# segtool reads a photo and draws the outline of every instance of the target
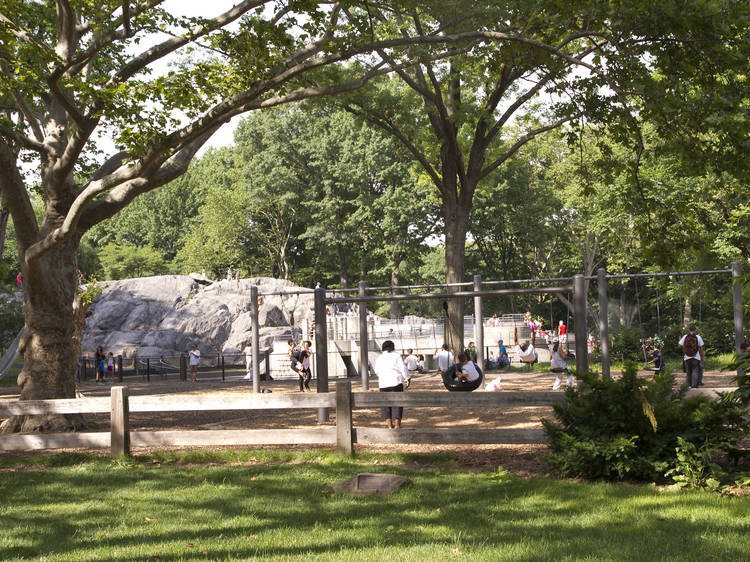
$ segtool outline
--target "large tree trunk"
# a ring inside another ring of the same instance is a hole
[[[339,268],[340,286],[343,288],[348,288],[349,284],[349,277],[348,270],[344,248],[342,244],[337,244],[337,252],[339,264]]]
[[[0,196],[0,262],[2,259],[6,237],[7,227],[9,215],[9,211],[3,207],[2,199]]]
[[[457,204],[451,206],[447,201],[444,205],[445,221],[445,254],[446,284],[459,283],[464,281],[466,235],[468,230],[468,223],[469,211],[462,208]],[[464,321],[465,299],[448,299],[447,304],[445,331],[445,342],[454,353],[464,349],[463,341],[464,331]],[[462,287],[449,287],[448,292],[460,291]]]
[[[391,274],[391,294],[396,295],[401,292],[398,288],[399,282],[398,269],[405,256],[402,252],[398,252],[394,258]],[[390,318],[398,318],[400,315],[400,305],[399,301],[391,301],[390,306]]]
[[[25,289],[24,315],[25,319],[24,333],[19,344],[19,351],[23,357],[23,368],[18,378],[18,384],[21,389],[20,400],[37,400],[67,398],[75,398],[77,355],[75,347],[75,309],[77,284],[76,265],[76,241],[70,241],[55,248],[28,266],[22,266]],[[3,432],[54,432],[75,430],[82,425],[82,417],[77,415],[48,415],[44,416],[16,416],[5,421],[0,429]]]
[[[397,272],[395,268],[391,271],[391,294],[396,296],[400,292],[398,288],[399,280]],[[390,318],[393,319],[398,318],[400,314],[400,308],[399,301],[393,300],[390,304]]]

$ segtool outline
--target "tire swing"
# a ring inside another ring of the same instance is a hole
[[[475,390],[481,386],[484,379],[484,374],[480,367],[476,365],[476,368],[480,376],[475,381],[465,382],[459,382],[456,377],[457,369],[457,365],[453,364],[442,375],[443,384],[448,391],[455,392],[470,392]]]

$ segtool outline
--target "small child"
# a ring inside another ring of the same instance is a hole
[[[109,352],[106,363],[107,375],[110,383],[114,382],[113,381],[114,369],[114,360],[113,353]]]
[[[417,372],[422,373],[426,372],[425,371],[425,359],[423,354],[419,354],[417,360]]]
[[[96,380],[97,384],[104,384],[105,372],[105,358],[101,357],[98,364],[97,369],[97,373]]]

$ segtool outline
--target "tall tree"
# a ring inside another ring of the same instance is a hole
[[[26,281],[25,330],[19,348],[25,360],[19,379],[22,399],[74,397],[76,350],[72,344],[76,309],[76,250],[83,235],[93,226],[115,215],[138,197],[184,174],[192,157],[222,123],[241,113],[307,98],[353,90],[386,70],[377,55],[365,58],[358,74],[345,83],[325,72],[325,66],[385,47],[389,51],[415,42],[383,33],[362,35],[342,23],[340,4],[297,1],[244,0],[213,18],[177,18],[166,11],[161,0],[134,2],[77,0],[34,2],[7,0],[0,11],[0,98],[5,101],[0,123],[0,190],[12,217],[18,243],[20,265]],[[29,191],[20,170],[20,158],[34,158],[45,204],[44,217],[38,222],[31,206]],[[11,419],[3,428],[8,431],[69,428],[69,421],[60,416]],[[86,155],[106,132],[115,130],[118,151],[94,168]],[[161,74],[154,72],[154,64],[173,62],[173,67]],[[433,37],[420,42],[433,44],[444,39]]]
[[[444,62],[422,64],[408,68],[398,68],[399,58],[380,51],[381,56],[392,66],[405,85],[419,97],[423,110],[420,115],[391,106],[387,96],[361,91],[351,100],[350,109],[396,136],[421,164],[443,201],[446,283],[463,282],[466,235],[477,186],[527,143],[539,135],[579,119],[621,122],[624,130],[632,129],[634,102],[641,97],[650,101],[657,97],[648,89],[667,90],[695,73],[690,64],[697,53],[714,55],[714,73],[719,66],[737,66],[736,49],[748,35],[736,21],[747,22],[747,2],[724,2],[720,11],[711,2],[677,0],[646,4],[637,0],[622,2],[564,2],[501,0],[488,3],[465,1],[446,3],[437,7],[416,5],[407,19],[384,8],[375,15],[380,23],[407,35],[426,36],[446,29],[456,33],[467,32],[463,52]],[[461,348],[463,336],[463,300],[450,300],[446,339],[452,347]],[[550,100],[542,119],[525,119],[525,114],[543,99]],[[654,60],[675,73],[666,81],[653,80]],[[355,12],[347,12],[353,21],[360,21],[364,33],[371,20]],[[522,124],[519,134],[509,135],[509,124]]]

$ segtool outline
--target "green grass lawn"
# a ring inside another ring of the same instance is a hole
[[[163,454],[121,462],[75,455],[37,456],[38,469],[20,471],[12,459],[0,459],[0,506],[0,560],[207,560],[283,559],[432,561],[462,558],[474,560],[746,560],[750,547],[750,497],[724,497],[709,493],[660,491],[650,486],[593,484],[547,479],[520,480],[502,472],[478,473],[454,470],[446,456],[361,456],[353,461],[319,449],[297,453],[247,450],[216,453]],[[359,472],[393,472],[412,478],[414,485],[387,497],[356,497],[334,494],[330,486]]]

